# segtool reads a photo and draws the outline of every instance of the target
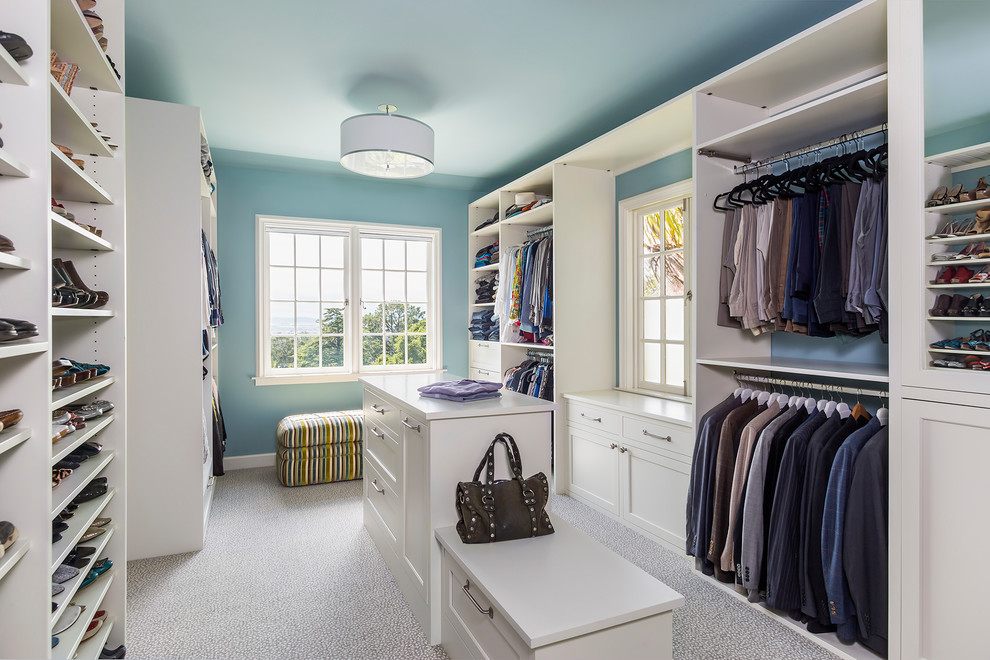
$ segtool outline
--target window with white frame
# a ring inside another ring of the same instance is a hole
[[[691,182],[686,181],[620,202],[621,287],[620,384],[625,389],[653,391],[684,395],[689,392],[687,362],[690,352],[688,322],[688,304],[691,298],[688,267]]]
[[[353,380],[360,373],[432,371],[440,364],[439,258],[440,229],[258,216],[258,368],[256,382],[260,384]]]

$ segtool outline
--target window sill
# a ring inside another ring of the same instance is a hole
[[[681,402],[689,404],[693,403],[693,398],[689,396],[644,389],[618,387],[614,387],[615,390],[643,396],[666,400]]]
[[[362,376],[377,375],[398,375],[442,373],[441,369],[426,369],[422,370],[378,371],[355,373],[304,375],[299,374],[280,376],[256,376],[251,378],[256,386],[289,385],[355,382]]]

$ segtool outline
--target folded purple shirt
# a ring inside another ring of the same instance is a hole
[[[486,381],[466,379],[455,381],[440,381],[417,388],[421,395],[433,398],[440,398],[458,401],[467,401],[485,398],[492,398],[500,396],[501,383]]]

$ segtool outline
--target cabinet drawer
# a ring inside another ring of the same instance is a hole
[[[492,618],[478,610],[491,609],[491,604],[475,583],[470,582],[460,567],[446,552],[444,558],[445,584],[446,588],[443,595],[443,616],[449,619],[465,645],[469,647],[472,656],[497,660],[523,657],[517,649],[529,649],[514,632],[498,610],[493,610]],[[464,590],[465,584],[470,595]],[[478,603],[472,602],[471,597]]]
[[[623,416],[622,423],[622,434],[624,438],[655,448],[682,454],[689,457],[693,455],[694,437],[689,428],[672,425],[667,425],[650,420],[627,416]]]
[[[387,479],[382,476],[380,467],[374,459],[365,462],[364,467],[365,497],[368,504],[383,522],[390,537],[387,541],[394,548],[401,543],[401,500]]]
[[[389,478],[393,487],[401,480],[402,454],[401,442],[381,423],[369,417],[366,410],[365,416],[366,424],[364,445],[365,453],[373,457],[382,469],[382,476]]]
[[[501,347],[498,342],[482,341],[471,341],[469,345],[469,366],[493,370],[499,373],[501,368]]]
[[[581,425],[601,432],[619,435],[621,431],[621,415],[612,411],[576,402],[568,401],[568,423]]]
[[[490,369],[471,366],[469,369],[469,378],[475,380],[481,380],[495,382],[501,382],[501,372],[497,369]]]
[[[391,432],[396,437],[402,437],[401,426],[399,423],[399,411],[397,406],[376,395],[365,388],[364,393],[364,419],[368,422],[374,422],[380,426],[384,426],[386,430]]]

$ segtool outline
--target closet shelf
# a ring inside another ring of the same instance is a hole
[[[80,67],[75,79],[75,86],[87,88],[91,87],[103,91],[122,93],[123,89],[75,1],[71,0],[51,0],[51,49],[57,53],[61,61],[75,63]]]
[[[29,84],[22,68],[5,49],[0,49],[0,79],[0,83],[9,84],[21,85],[25,86]]]
[[[114,204],[113,199],[91,176],[77,167],[72,161],[53,145],[50,147],[51,157],[52,179],[52,196],[59,200],[70,201],[88,202],[102,204]]]
[[[70,528],[62,532],[62,538],[52,545],[52,563],[49,572],[54,572],[77,543],[79,539],[92,523],[104,510],[116,493],[116,487],[110,487],[106,494],[89,501],[81,503],[75,511],[73,517],[66,521]]]
[[[537,226],[548,226],[553,224],[553,201],[535,209],[504,219],[501,224],[510,225]]]
[[[70,386],[53,392],[53,400],[51,406],[52,411],[73,403],[89,395],[100,391],[112,385],[117,379],[113,376],[99,376],[99,377],[87,380],[82,383]]]
[[[953,215],[969,213],[984,208],[990,208],[990,200],[986,199],[982,199],[937,206],[924,208],[925,212],[930,213],[944,215]]]
[[[58,308],[52,308],[52,316],[56,318],[61,317],[103,318],[114,317],[116,313],[112,310],[100,309],[66,308],[60,307]]]
[[[480,272],[497,271],[499,267],[498,263],[488,265],[474,268],[473,270],[476,272]]]
[[[939,317],[929,315],[925,318],[930,321],[968,322],[990,323],[990,318],[986,317],[947,316]]]
[[[494,307],[495,303],[473,303],[472,302],[471,307],[484,308],[490,308]]]
[[[51,110],[52,142],[69,148],[75,153],[88,154],[92,156],[113,157],[114,152],[92,126],[89,119],[84,115],[59,83],[49,74],[49,84],[51,88]]]
[[[927,244],[961,244],[975,242],[985,240],[990,241],[990,234],[986,233],[978,234],[963,236],[956,236],[949,238],[926,239]],[[990,200],[981,200],[989,207],[990,207]]]
[[[31,268],[31,264],[30,260],[7,253],[0,253],[0,269],[21,270],[27,270]]]
[[[49,212],[52,226],[52,244],[54,248],[97,251],[113,251],[114,247],[111,243],[87,230],[73,222],[53,212]]]
[[[971,369],[967,367],[960,368],[952,367],[944,367],[929,365],[927,369],[946,371],[960,372],[964,372],[983,373],[983,370],[977,370]]]
[[[114,618],[108,615],[99,631],[91,638],[80,643],[74,656],[76,658],[99,658],[102,651],[106,644],[115,622]]]
[[[500,223],[496,222],[496,223],[486,226],[478,230],[472,231],[470,234],[471,237],[484,237],[489,236],[498,235],[499,231]]]
[[[96,543],[96,551],[89,557],[89,561],[76,577],[64,583],[65,590],[51,598],[58,605],[58,609],[51,613],[50,626],[54,627],[63,612],[63,604],[72,602],[73,598],[95,562],[102,557],[102,553],[110,539],[116,531],[116,526],[108,523],[106,532],[95,539]]]
[[[518,342],[502,342],[503,345],[508,346],[512,346],[530,349],[545,350],[543,351],[554,352],[554,346],[534,343]]]
[[[91,439],[116,419],[114,413],[109,413],[90,421],[84,429],[68,435],[56,442],[52,446],[52,465],[56,464],[78,447]]]
[[[48,342],[38,341],[24,341],[15,343],[0,344],[0,359],[32,354],[41,353],[48,350]]]
[[[6,150],[0,147],[0,175],[5,176],[20,177],[24,178],[29,176],[29,170],[26,164],[23,163],[13,156]],[[0,49],[5,54],[6,50]]]
[[[30,547],[30,541],[25,538],[19,538],[13,545],[6,549],[4,554],[0,560],[0,581],[9,572],[26,553]]]
[[[754,357],[732,358],[725,358],[697,359],[697,363],[710,366],[768,372],[775,372],[815,376],[837,379],[884,383],[889,382],[888,368],[884,365],[815,360],[796,358]]]
[[[971,288],[975,288],[990,287],[990,282],[984,281],[986,282],[974,283],[960,283],[938,284],[932,284],[926,285],[926,288],[931,289],[948,289]]]
[[[12,427],[0,432],[0,455],[10,450],[24,442],[31,437],[31,428],[24,426],[20,427]]]
[[[840,135],[880,124],[886,120],[887,110],[887,75],[883,74],[873,78],[780,113],[702,144],[698,148],[742,155],[757,159],[777,154]]]
[[[59,635],[60,641],[59,645],[52,649],[52,660],[59,660],[77,657],[76,653],[80,645],[81,639],[99,606],[105,597],[114,578],[115,570],[111,568],[83,590],[77,593],[74,602],[78,605],[85,606],[84,614],[68,629]]]
[[[967,259],[944,261],[930,261],[925,265],[929,266],[965,265],[990,263],[990,258],[983,258],[981,259]]]
[[[976,355],[978,356],[983,355],[990,359],[990,352],[971,350],[953,349],[933,348],[929,347],[927,350],[931,353],[957,354],[968,355]]]
[[[990,165],[990,141],[960,149],[933,155],[925,158],[925,163],[949,167],[954,172]]]
[[[58,485],[52,491],[52,496],[53,507],[51,513],[53,519],[78,495],[89,482],[113,460],[116,453],[112,450],[105,450],[85,461]]]

